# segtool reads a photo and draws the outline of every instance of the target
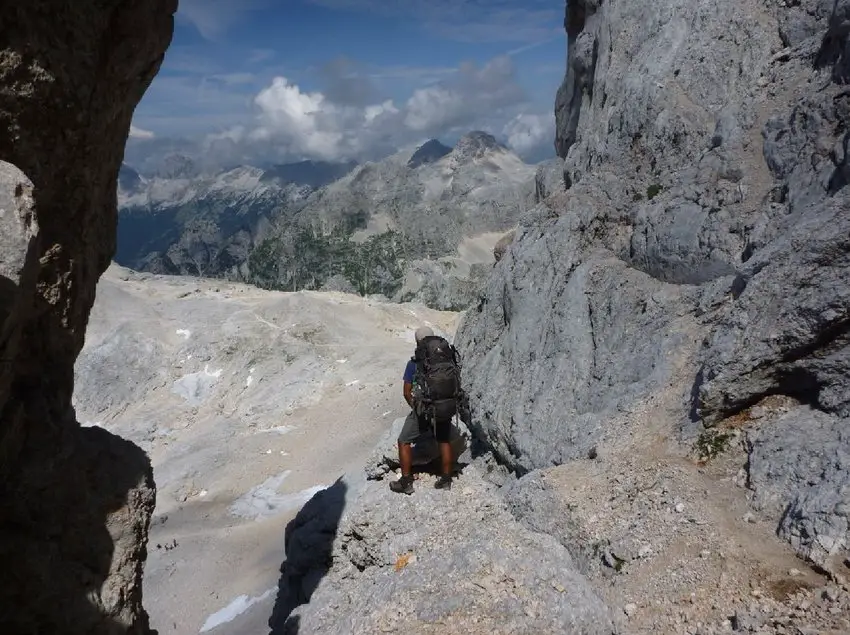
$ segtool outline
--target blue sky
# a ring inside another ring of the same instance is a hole
[[[553,155],[553,99],[564,73],[567,37],[563,31],[564,0],[180,0],[173,41],[161,70],[136,110],[129,148],[154,153],[182,145],[229,163],[318,159],[330,160],[375,158],[434,136],[450,144],[462,133],[478,128],[491,132],[525,158],[536,161]]]

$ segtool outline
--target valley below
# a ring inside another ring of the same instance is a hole
[[[400,372],[412,349],[413,330],[423,323],[451,339],[465,315],[336,292],[274,292],[234,282],[139,273],[114,264],[100,280],[85,347],[76,364],[75,412],[84,426],[101,426],[138,444],[151,456],[158,496],[149,534],[143,593],[153,629],[176,634],[440,632],[445,633],[553,633],[568,621],[587,633],[722,633],[732,625],[784,625],[801,629],[763,631],[839,634],[847,623],[850,595],[841,583],[806,565],[774,532],[772,521],[752,511],[740,467],[747,462],[745,435],[737,433],[721,455],[707,463],[680,443],[669,415],[681,398],[679,381],[644,398],[607,424],[630,432],[599,439],[590,456],[517,477],[476,440],[460,457],[461,472],[450,492],[435,492],[426,473],[422,475],[411,498],[389,492],[386,480],[397,477],[395,434],[407,408],[401,397]],[[757,428],[769,426],[799,406],[792,401],[769,399],[761,407]],[[690,328],[685,320],[678,328],[685,337]]]
[[[276,599],[286,525],[316,492],[347,476],[348,499],[364,479],[363,466],[377,441],[407,409],[401,394],[401,376],[413,347],[413,330],[422,323],[450,336],[458,316],[417,305],[378,303],[349,294],[312,292],[284,293],[265,291],[243,284],[138,273],[113,265],[100,280],[84,349],[76,364],[75,410],[84,426],[101,426],[138,444],[151,456],[158,496],[149,536],[144,592],[153,627],[161,633],[266,633]]]

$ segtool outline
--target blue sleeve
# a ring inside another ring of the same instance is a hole
[[[413,360],[409,360],[406,366],[403,377],[403,381],[408,383],[412,383],[415,369],[415,363]]]

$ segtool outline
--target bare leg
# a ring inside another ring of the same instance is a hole
[[[402,476],[412,476],[412,447],[410,443],[404,443],[398,442],[399,459],[401,467]]]
[[[439,445],[440,449],[442,473],[438,478],[435,484],[435,488],[440,489],[450,489],[452,480],[454,463],[452,447],[450,443],[442,441]]]
[[[392,481],[389,486],[392,491],[409,495],[413,493],[412,458],[412,448],[410,443],[406,443],[398,442],[399,458],[401,466],[402,474],[401,478],[396,481]]]
[[[442,474],[446,476],[452,476],[454,460],[451,443],[439,443],[441,459],[442,469]]]

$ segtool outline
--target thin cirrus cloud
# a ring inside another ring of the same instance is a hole
[[[492,42],[518,42],[527,43],[550,39],[562,31],[563,9],[553,4],[552,0],[309,0],[314,4],[330,8],[364,12],[394,17],[405,17],[414,19],[436,35],[461,42],[479,43]]]
[[[177,19],[190,24],[206,39],[215,40],[222,36],[226,31],[238,23],[248,18],[251,12],[264,9],[272,5],[272,0],[180,0],[177,15]]]

